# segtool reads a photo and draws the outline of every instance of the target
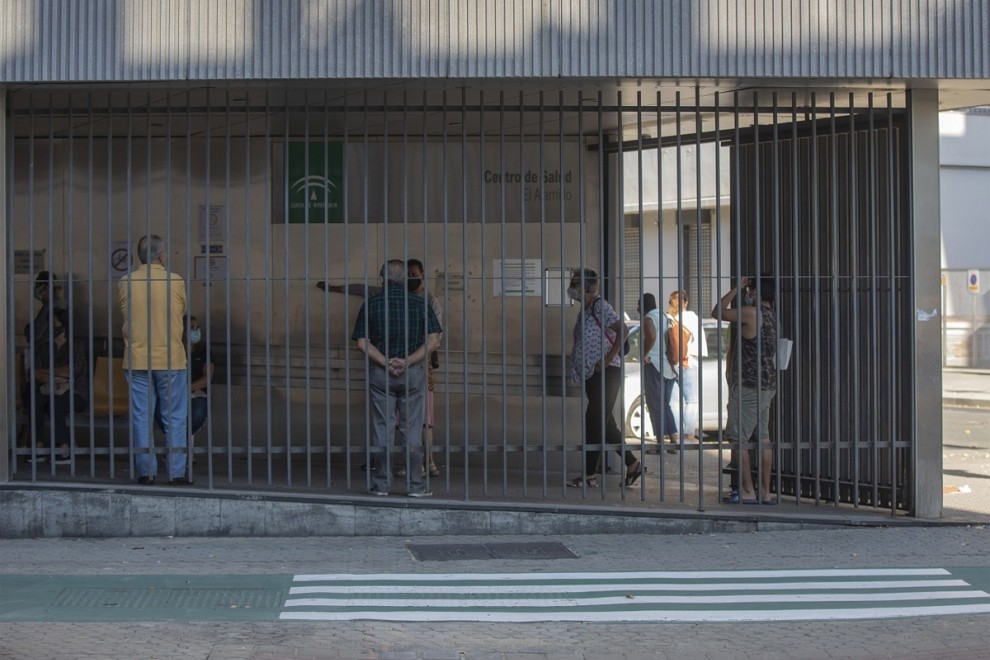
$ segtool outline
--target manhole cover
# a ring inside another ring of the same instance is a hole
[[[184,589],[132,588],[65,588],[52,605],[59,607],[82,608],[121,608],[134,609],[157,608],[202,609],[257,608],[280,608],[285,598],[284,590],[276,589]]]
[[[544,560],[577,558],[577,555],[561,544],[554,542],[535,542],[529,543],[452,544],[411,544],[407,547],[418,561],[489,560],[505,559],[512,560]]]

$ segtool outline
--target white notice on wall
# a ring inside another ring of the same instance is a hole
[[[194,272],[193,279],[197,281],[225,281],[227,277],[227,260],[225,256],[194,256]]]
[[[225,230],[225,207],[221,205],[219,206],[212,206],[200,205],[200,224],[199,239],[204,243],[222,243],[226,241]]]
[[[542,263],[540,259],[507,259],[493,261],[493,296],[542,296]]]

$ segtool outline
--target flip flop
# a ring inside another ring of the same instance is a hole
[[[741,503],[745,505],[759,505],[761,501],[755,498],[753,499],[743,499],[742,498]]]
[[[771,499],[766,499],[761,502],[764,505],[776,505],[777,503],[775,500]]]

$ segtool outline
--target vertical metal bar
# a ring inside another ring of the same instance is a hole
[[[753,182],[752,190],[753,200],[753,224],[752,233],[755,238],[753,242],[753,274],[758,298],[762,300],[763,248],[762,200],[761,189],[762,184],[760,128],[760,101],[758,92],[753,93]],[[755,457],[750,466],[755,462],[757,478],[754,488],[758,501],[767,495],[761,492],[764,469],[762,458],[762,453],[765,442],[758,422],[756,429]],[[756,316],[758,324],[756,342],[756,352],[758,369],[756,386],[757,394],[757,409],[761,409],[764,395],[762,385],[762,339],[764,335],[761,312]]]
[[[792,257],[794,277],[794,295],[791,302],[795,347],[795,351],[799,348],[803,335],[801,305],[803,297],[804,285],[802,281],[804,264],[801,255],[801,229],[805,224],[798,221],[802,217],[800,199],[799,172],[804,169],[800,164],[800,155],[798,134],[797,93],[791,92],[791,161],[790,165],[791,179],[792,214],[791,220],[792,244]],[[802,451],[809,444],[802,440],[803,430],[801,426],[803,418],[802,409],[805,399],[803,394],[806,390],[800,385],[793,385],[793,425],[799,432],[792,442],[794,448],[795,504],[800,505],[802,497],[803,468]],[[800,384],[805,382],[802,376],[802,360],[794,359],[792,367],[792,383]],[[778,480],[778,496],[783,485]]]
[[[542,442],[541,447],[541,486],[544,499],[548,496],[548,461],[547,390],[547,328],[545,297],[540,303],[540,324],[541,404],[540,417]],[[546,181],[542,179],[540,187],[540,224],[539,231],[540,263],[545,273],[546,255],[546,216],[545,191]],[[546,166],[545,155],[545,135],[544,131],[545,109],[544,93],[541,89],[539,96],[538,138],[539,142],[539,170],[541,178]],[[559,205],[564,206],[564,196],[559,195]],[[558,163],[558,173],[562,173],[563,161]],[[562,178],[558,175],[558,187]],[[561,397],[564,402],[565,393]]]
[[[781,204],[782,188],[780,180],[780,161],[779,114],[778,95],[775,90],[772,95],[772,194],[773,232],[773,276],[774,296],[775,338],[779,341],[782,327],[781,316],[782,299],[781,292],[781,277],[782,258],[781,245]],[[779,504],[781,492],[781,480],[782,438],[780,432],[782,428],[782,409],[784,401],[781,385],[781,373],[776,373],[776,389],[777,403],[774,407],[774,419],[777,436],[772,444],[773,462],[769,468],[772,472],[770,477],[775,499]],[[761,501],[770,497],[770,493],[760,492]],[[777,366],[775,353],[774,365]]]
[[[811,96],[811,174],[812,178],[811,201],[811,272],[812,298],[811,325],[813,329],[812,347],[814,352],[813,367],[814,378],[811,393],[811,402],[821,402],[822,389],[821,382],[822,367],[821,334],[821,299],[820,256],[819,238],[820,234],[820,206],[818,165],[819,161],[819,151],[817,109],[817,95],[812,91]],[[821,489],[822,405],[813,405],[813,416],[811,450],[811,468],[813,472],[815,505],[820,504],[822,495]]]
[[[0,412],[0,427],[4,432],[4,437],[0,439],[0,483],[9,481],[12,471],[16,471],[18,462],[17,453],[17,407],[18,371],[21,367],[16,358],[15,351],[14,310],[15,306],[14,271],[12,256],[14,243],[13,228],[10,219],[14,217],[13,194],[7,194],[13,187],[14,160],[15,152],[13,142],[13,116],[8,111],[8,96],[5,88],[0,85],[0,272],[4,273],[6,283],[0,294],[0,301],[5,311],[4,324],[6,331],[0,342],[0,394],[3,408]]]
[[[191,196],[192,176],[192,135],[191,98],[187,92],[186,111],[185,176],[184,197],[184,236],[187,249],[187,257],[184,278],[187,288],[187,294],[186,325],[189,325],[190,308],[189,302],[193,279],[193,260],[189,254],[192,243],[192,224],[193,220]],[[187,472],[191,477],[194,459],[192,443],[188,447],[190,451],[187,457]],[[167,121],[168,127],[168,141],[171,142],[171,109],[169,104]],[[212,470],[208,469],[207,481],[208,487],[212,487]],[[208,409],[207,424],[207,436],[210,432],[210,417]],[[208,315],[203,315],[203,324],[208,328]],[[208,453],[206,460],[208,464],[211,459]],[[190,382],[187,370],[187,384]],[[207,334],[207,346],[209,339]]]
[[[94,280],[93,262],[94,258],[94,214],[93,210],[94,198],[94,141],[93,96],[91,92],[87,96],[88,115],[87,120],[87,208],[87,246],[88,260],[87,277],[89,290],[95,294],[97,289]],[[94,436],[95,438],[95,419],[93,401],[95,370],[95,343],[93,339],[95,331],[94,324],[94,306],[92,298],[87,306],[87,335],[90,339],[87,343],[87,372],[89,399],[88,412],[88,425],[89,441],[88,454],[90,479],[95,478],[95,467],[96,458]],[[107,299],[107,307],[112,308],[112,299]]]
[[[481,185],[481,225],[479,229],[481,236],[481,391],[481,435],[482,495],[488,495],[488,319],[487,310],[488,269],[485,262],[488,257],[485,247],[488,224],[488,203],[485,187]],[[485,170],[485,90],[481,90],[479,104],[481,108],[478,119],[479,123],[478,131],[480,171]],[[464,462],[465,494],[468,490],[469,480],[467,470],[468,461],[465,455]],[[468,451],[466,444],[464,451]]]
[[[527,434],[527,413],[526,396],[528,388],[526,373],[526,362],[528,358],[526,347],[526,318],[527,308],[526,281],[526,258],[528,253],[526,239],[525,172],[526,168],[525,151],[526,144],[525,135],[524,97],[521,89],[518,96],[519,110],[518,142],[519,148],[519,170],[522,180],[519,189],[519,233],[520,237],[519,256],[521,260],[522,285],[523,291],[520,300],[521,333],[522,337],[521,392],[520,397],[521,411],[522,490],[524,498],[528,496],[528,457]],[[503,465],[503,492],[508,492],[508,463]],[[542,186],[538,182],[537,190]]]
[[[304,295],[304,348],[305,359],[304,372],[305,394],[305,470],[307,487],[312,487],[312,425],[311,374],[310,367],[311,359],[310,346],[311,342],[310,303],[310,295]],[[309,95],[307,90],[304,94],[303,129],[304,173],[308,178],[311,166],[310,157],[310,126]],[[305,223],[303,227],[304,234],[302,242],[303,252],[303,271],[302,282],[307,283],[310,272],[309,257],[309,234],[310,210],[309,195],[304,195],[304,211]],[[291,440],[289,440],[289,458],[291,464]]]
[[[742,289],[743,268],[742,257],[742,208],[744,201],[741,183],[742,161],[740,95],[737,90],[733,95],[733,192],[732,190],[734,232],[730,232],[734,241],[732,247],[735,257],[731,275],[738,292]],[[742,386],[740,365],[741,361],[742,339],[739,323],[733,323],[732,330],[728,378],[733,378],[738,392]],[[735,446],[736,490],[741,492],[742,466],[741,456],[743,451],[749,451],[747,445],[749,438],[729,438]],[[727,410],[728,415],[736,415],[737,423],[733,428],[740,429],[742,425],[737,421],[741,419],[742,411],[741,397],[736,396],[737,400],[733,410]],[[721,321],[721,304],[719,306],[719,321]],[[737,295],[736,306],[740,301]]]
[[[28,417],[29,459],[32,482],[37,480],[37,443],[38,439],[36,433],[37,395],[33,380],[36,372],[35,337],[37,333],[35,316],[31,315],[28,323],[29,331],[27,350],[27,360],[28,370],[25,378],[28,396]],[[35,201],[35,130],[34,95],[30,93],[28,113],[28,180],[27,184],[28,200],[28,232],[29,274],[32,293],[36,287],[35,276]]]
[[[209,244],[212,231],[211,226],[212,162],[212,119],[211,100],[209,90],[206,95],[204,149],[204,179],[204,208],[198,221],[206,227],[201,237]],[[213,335],[212,285],[210,258],[208,254],[204,258],[203,278],[204,278],[206,363],[212,363],[212,345]],[[214,458],[212,410],[209,397],[207,401],[208,411],[206,423],[207,437],[207,483],[209,488],[213,488]],[[186,326],[188,329],[191,314],[187,303],[186,318]],[[228,425],[228,439],[231,433]],[[230,478],[228,471],[228,483]]]
[[[225,271],[225,314],[226,326],[225,330],[226,416],[226,466],[228,484],[234,481],[233,466],[233,445],[232,364],[231,352],[232,348],[231,338],[233,330],[231,319],[232,301],[231,291],[232,287],[231,264],[228,256]],[[227,91],[226,98],[225,166],[224,221],[225,255],[231,236],[231,205],[232,147],[231,94]],[[193,454],[191,420],[190,414],[190,431],[188,438],[190,476]],[[211,417],[211,397],[207,396],[207,420]],[[205,375],[209,378],[211,360],[207,359],[204,368]],[[245,221],[245,234],[249,233],[250,223]],[[245,309],[245,317],[249,316],[251,310]],[[245,180],[244,187],[249,188],[249,180]],[[249,209],[245,208],[245,219]],[[207,351],[212,350],[207,345]],[[249,403],[246,407],[251,408]]]
[[[683,143],[682,108],[681,91],[675,92],[675,156],[676,214],[675,232],[676,244],[676,263],[675,290],[679,291],[683,289],[683,235],[684,231],[683,220],[684,215],[683,200],[683,176],[682,169]],[[679,476],[679,502],[684,503],[686,499],[685,472],[685,450],[683,430],[684,420],[684,401],[682,364],[676,371],[678,390],[678,407],[677,428],[670,430],[677,433]],[[678,311],[677,324],[683,324],[683,315]],[[658,306],[664,303],[658,300]]]
[[[56,305],[55,261],[54,240],[54,200],[55,194],[54,169],[55,151],[54,144],[55,140],[54,136],[53,95],[49,94],[48,100],[47,173],[47,225],[48,229],[47,244],[47,250],[49,265],[48,293],[49,297],[50,311],[46,332],[48,359],[47,365],[49,369],[54,367],[54,312]],[[54,390],[52,387],[47,395],[48,401],[48,409],[47,414],[49,423],[48,444],[49,472],[54,477],[56,468],[55,463],[55,421]]]
[[[130,250],[134,246],[133,225],[133,137],[133,112],[130,92],[126,92],[126,106],[127,110],[125,143],[126,155],[126,175],[125,192],[126,224],[127,243]],[[130,320],[133,310],[133,289],[134,285],[133,276],[129,275],[127,279],[127,308],[125,318]],[[136,452],[133,441],[129,441],[128,451],[129,471],[131,478],[135,479],[135,456]],[[154,450],[154,437],[149,435],[149,446],[142,451],[148,453],[148,460],[157,460]],[[133,342],[124,338],[127,353],[125,364],[130,365],[133,355]],[[128,422],[132,437],[135,427],[135,422],[131,415]]]
[[[501,267],[500,272],[500,316],[501,386],[500,392],[502,428],[501,439],[502,467],[504,473],[509,459],[508,451],[507,364],[507,349],[506,288],[505,267],[508,261],[506,252],[507,194],[506,176],[500,178],[500,197],[499,238]],[[506,113],[505,95],[503,90],[499,95],[499,171],[505,174],[507,167],[505,151],[506,135],[505,117]],[[485,495],[487,495],[488,474],[486,465],[485,476]],[[503,494],[505,494],[505,480],[503,476]]]
[[[289,245],[291,236],[289,231],[290,219],[289,197],[288,193],[290,184],[289,178],[291,130],[291,120],[290,95],[286,93],[283,100],[284,104],[282,189],[284,198],[282,202],[284,216],[283,231],[283,341],[285,397],[284,452],[286,486],[292,486],[292,405],[291,352],[290,298],[291,294],[291,281]]]
[[[369,153],[370,148],[369,125],[370,120],[369,113],[368,92],[365,90],[363,97],[363,138],[362,151],[364,155],[363,162],[362,191],[362,203],[363,215],[362,219],[364,263],[369,264],[369,234],[368,230],[370,189],[369,182],[370,162]],[[361,358],[365,376],[364,381],[364,395],[365,399],[364,414],[365,431],[364,448],[366,470],[365,475],[365,488],[370,490],[373,470],[371,455],[371,440],[372,434],[370,382],[369,373],[371,363],[368,355],[366,351]],[[368,269],[366,265],[362,273],[363,283],[365,292],[369,283]],[[348,310],[347,296],[345,298],[345,310]]]
[[[866,164],[869,180],[868,188],[869,200],[869,224],[870,228],[868,244],[869,255],[870,327],[870,378],[869,382],[871,430],[869,444],[870,458],[871,504],[875,510],[880,507],[879,490],[881,476],[879,447],[881,403],[880,388],[880,360],[879,351],[880,329],[879,309],[880,305],[879,288],[880,279],[879,270],[879,195],[877,173],[879,166],[877,131],[875,116],[876,111],[874,92],[868,94],[868,155]]]
[[[266,459],[267,485],[271,487],[273,480],[273,435],[272,402],[272,374],[273,368],[271,359],[272,321],[272,293],[273,281],[272,255],[273,241],[272,219],[274,201],[272,197],[271,183],[273,171],[272,156],[274,148],[272,140],[271,98],[270,93],[266,91],[265,98],[264,130],[265,162],[264,185],[266,202],[265,207],[264,240],[265,268],[264,272],[265,320],[265,376],[266,444],[265,455]],[[283,220],[288,222],[288,216]]]
[[[251,199],[252,186],[251,159],[251,144],[252,140],[250,95],[246,94],[244,106],[244,196],[244,236],[245,248],[244,252],[245,272],[244,276],[245,288],[244,298],[245,326],[244,334],[245,342],[244,368],[245,372],[245,395],[243,400],[247,403],[245,412],[245,450],[247,484],[253,484],[253,432],[253,419],[254,393],[252,380],[253,370],[252,353],[253,343],[252,320],[253,314],[251,293],[254,285],[252,274],[252,249],[251,234],[253,205]],[[228,407],[228,430],[232,422],[232,412]],[[228,375],[233,367],[228,350]],[[266,142],[263,146],[263,150],[270,150]],[[270,206],[265,194],[265,205]],[[229,233],[227,237],[229,243],[230,239]]]
[[[481,343],[482,441],[483,486],[487,494],[488,429],[487,328],[487,253],[485,248],[487,241],[487,196],[484,182],[486,131],[484,90],[480,90],[479,100],[479,154],[480,224],[479,228],[481,261],[480,270]],[[467,89],[462,87],[461,98],[461,178],[463,214],[462,254],[465,284],[462,293],[462,307],[467,310],[469,289],[467,239],[469,218],[468,213],[467,150]],[[463,436],[464,501],[470,500],[470,470],[469,405],[468,354],[468,330],[467,317],[465,313],[462,326],[463,356],[462,366]]]
[[[150,92],[145,99],[146,114],[145,153],[145,236],[152,235],[152,152],[151,117],[152,107]],[[152,343],[152,312],[150,304],[146,304],[146,320],[148,331],[148,358],[149,376],[153,376],[151,349]],[[160,394],[155,383],[155,396],[151,392],[153,388],[149,388],[148,412],[149,410],[149,435],[154,433],[154,401],[160,401]],[[165,475],[168,480],[172,480],[171,461],[172,446],[166,436],[164,449]],[[171,320],[171,278],[166,275],[166,318]],[[168,256],[166,270],[171,266],[171,249],[169,225],[166,220],[165,252]],[[171,341],[171,331],[166,338],[166,360],[170,371],[174,348]],[[151,299],[150,290],[152,285],[150,267],[146,274],[149,302]],[[172,384],[170,378],[166,390],[166,396],[171,402],[172,392]],[[153,460],[157,465],[158,459],[156,454]]]
[[[408,156],[408,90],[403,90],[402,97],[402,141],[400,170],[402,193],[402,215],[401,219],[402,243],[402,260],[406,268],[406,275],[408,280],[409,244],[409,179]],[[418,465],[412,465],[410,443],[407,438],[403,450],[403,463],[405,467],[407,488],[410,487],[413,471],[419,469]],[[403,353],[407,350],[409,342],[409,309],[410,299],[408,295],[404,295],[403,318]],[[409,428],[408,417],[401,420],[405,437],[415,430]],[[409,388],[409,374],[407,370],[402,376],[407,392]],[[386,232],[386,242],[388,237]]]
[[[332,416],[331,411],[331,385],[330,374],[331,370],[330,351],[330,321],[328,300],[324,295],[323,302],[323,365],[324,415],[323,413],[325,462],[324,483],[327,488],[331,487],[333,459],[331,437]],[[322,135],[323,149],[323,174],[329,173],[329,122],[328,91],[324,88],[322,113],[323,127]],[[329,204],[325,202],[323,212],[323,282],[329,279]],[[346,252],[348,222],[345,215],[343,221],[345,252]],[[342,188],[346,196],[347,184],[344,176]],[[350,377],[345,369],[345,380]],[[307,268],[307,278],[310,273]],[[346,124],[344,131],[346,137]]]
[[[664,199],[663,174],[664,170],[663,159],[664,145],[663,126],[663,102],[662,93],[659,89],[656,93],[657,115],[657,178],[656,183],[658,199],[657,222],[657,237],[658,273],[656,284],[656,291],[658,306],[658,320],[663,321],[663,315],[658,303],[662,298],[666,270],[664,256]],[[664,447],[667,431],[666,427],[667,415],[661,410],[659,428],[652,428],[657,443],[659,468],[658,480],[659,488],[659,502],[666,501],[667,459]],[[659,326],[655,329],[662,357],[665,348],[664,343],[665,339]],[[645,398],[640,410],[641,419],[645,420],[649,413]],[[659,367],[661,384],[663,383],[661,363]]]
[[[429,312],[431,308],[429,301],[431,295],[436,299],[435,293],[431,292],[432,287],[428,285],[429,279],[425,264],[428,258],[432,263],[436,263],[436,256],[430,252],[430,216],[428,183],[429,185],[429,164],[428,156],[429,146],[427,106],[429,100],[425,89],[422,93],[422,106],[420,110],[421,134],[422,143],[421,164],[422,179],[421,186],[422,203],[421,218],[422,228],[421,259],[424,263],[422,276],[424,313],[423,322],[424,342],[429,333],[428,324]],[[433,455],[434,443],[433,433],[435,424],[431,424],[427,433],[427,425],[430,421],[424,413],[421,442],[423,449],[423,458],[424,480],[428,491],[433,487],[430,466],[434,465]],[[431,372],[432,357],[426,354],[426,368],[428,379]],[[442,238],[444,263],[446,260],[447,235]],[[428,412],[434,412],[435,402],[429,406]],[[436,398],[434,392],[431,396],[428,389],[425,396]]]
[[[639,320],[640,325],[639,358],[639,392],[645,393],[644,373],[647,366],[644,360],[643,342],[644,332],[643,327],[646,321],[646,314],[642,307],[642,302],[645,289],[645,243],[644,200],[643,143],[643,116],[642,93],[637,90],[637,208],[639,229],[638,244],[638,258],[639,268],[637,294],[637,305],[640,309]],[[640,451],[641,472],[644,472],[646,453],[645,430],[645,420],[649,414],[641,404],[640,421],[640,428],[638,436]],[[642,477],[639,481],[639,489],[640,501],[645,500],[646,490],[646,479]],[[661,206],[662,191],[657,189],[658,201],[658,213]],[[625,428],[625,413],[622,427],[624,438],[631,431]],[[625,383],[625,359],[622,361],[622,382]],[[620,392],[623,413],[625,412],[624,393]],[[625,489],[625,478],[620,482]],[[659,155],[660,149],[658,144],[657,152]]]
[[[388,91],[383,92],[383,119],[382,123],[383,129],[382,141],[383,147],[383,169],[382,186],[384,202],[384,207],[382,225],[382,237],[383,263],[387,264],[391,258],[389,242],[390,189],[390,152],[389,147],[390,121],[388,99]],[[389,443],[388,450],[385,454],[386,463],[385,468],[388,473],[392,473],[392,455],[394,447]],[[389,328],[390,318],[390,305],[385,304],[385,327]],[[385,391],[390,387],[389,380],[391,376],[389,369],[385,369]],[[383,284],[387,291],[388,286],[387,267]],[[389,357],[388,345],[384,356]],[[387,433],[394,430],[388,429]]]
[[[114,356],[113,345],[113,309],[118,299],[114,294],[114,281],[108,276],[106,282],[106,316],[107,334],[106,347],[107,357],[106,361],[109,407],[109,478],[114,479],[116,472],[116,456],[114,411],[114,377],[113,360]],[[107,94],[107,127],[106,144],[107,158],[106,181],[106,254],[112,255],[113,251],[113,175],[113,94]],[[132,268],[134,255],[128,231],[127,252],[127,266],[128,271]]]
[[[342,171],[343,191],[342,208],[343,228],[343,252],[345,268],[345,286],[347,286],[350,257],[350,196],[349,159],[350,155],[349,130],[349,95],[344,96],[342,153],[343,165]],[[351,408],[351,352],[348,348],[349,336],[347,325],[343,325],[344,388],[345,408],[344,414],[345,438],[346,436],[344,460],[346,489],[350,490],[353,486],[352,481],[351,441],[352,435]],[[344,296],[345,318],[350,319],[349,310],[349,296]],[[328,367],[327,376],[328,402],[330,400],[329,371]],[[329,266],[325,262],[325,275]],[[326,340],[329,344],[329,332]]]
[[[714,93],[714,130],[715,158],[714,158],[716,202],[713,234],[715,243],[715,273],[716,293],[720,291],[723,278],[722,271],[722,241],[721,162],[722,143],[721,138],[721,99],[719,91]],[[721,325],[721,318],[719,318],[716,333],[717,377],[719,384],[717,391],[717,406],[720,421],[727,402],[723,400],[721,382],[724,377],[725,370],[722,348],[724,340]],[[721,466],[724,449],[724,424],[719,422],[717,439],[719,459],[716,464]],[[720,468],[717,472],[717,492],[719,496],[724,490],[724,474]],[[707,310],[701,310],[703,314]],[[701,384],[699,380],[699,389]]]
[[[701,135],[703,128],[703,121],[701,111],[700,86],[695,85],[695,115],[696,193],[695,260],[697,276],[695,290],[699,299],[693,303],[696,310],[700,310],[701,294],[703,286],[702,267],[702,226],[704,218],[702,208],[702,148]],[[704,327],[701,321],[701,316],[697,314],[698,324],[693,330],[697,339],[698,351],[695,384],[697,402],[693,414],[694,418],[690,423],[694,425],[694,435],[697,445],[698,467],[698,511],[705,511],[705,471],[704,432],[701,420],[701,412],[704,408],[703,385],[704,385],[701,347],[704,340]],[[716,206],[719,199],[719,191],[715,190]]]
[[[830,424],[832,455],[833,506],[838,507],[840,502],[841,452],[840,439],[843,433],[839,383],[841,379],[840,349],[839,338],[840,329],[839,320],[841,316],[839,289],[841,285],[840,270],[841,266],[838,256],[839,237],[838,224],[838,189],[839,183],[838,160],[838,145],[835,92],[829,92],[829,187],[830,203],[829,220],[830,232],[829,260],[831,303],[830,308],[832,339],[829,353],[834,357],[831,361],[831,391],[832,423]]]
[[[567,304],[561,306],[560,316],[561,368],[561,390],[562,396],[561,415],[562,465],[560,486],[562,497],[567,498],[567,472],[569,441],[569,435],[567,429],[567,390],[569,378],[566,355],[567,338],[566,317]],[[558,162],[562,168],[564,163],[564,91],[559,91],[558,96]],[[565,207],[562,202],[558,207],[558,226],[562,273],[567,263],[567,244],[565,238]],[[584,124],[584,97],[578,90],[578,113],[577,117],[579,142],[580,164],[584,159]],[[563,180],[558,184],[563,201]],[[579,226],[579,232],[583,232],[583,227]],[[599,148],[605,146],[599,141]],[[583,392],[578,395],[583,397]],[[583,398],[579,399],[583,404]]]
[[[76,416],[75,405],[76,389],[75,368],[76,364],[75,345],[76,330],[73,283],[74,275],[75,220],[73,195],[74,191],[74,141],[75,143],[73,105],[70,97],[68,114],[67,147],[66,160],[67,180],[65,186],[65,215],[67,227],[67,240],[64,250],[67,254],[66,283],[69,313],[68,322],[69,382],[70,380],[68,416],[70,475],[76,477],[76,443],[75,424]],[[53,361],[51,365],[53,371],[55,366]]]
[[[165,171],[171,174],[172,170],[172,102],[170,97],[165,103]],[[193,456],[192,427],[190,423],[192,415],[186,414],[186,476],[192,481],[193,475]],[[165,176],[165,215],[171,237],[172,215],[172,176]],[[186,235],[186,268],[188,271],[191,258],[190,254],[189,227],[189,216],[185,215],[183,225]],[[189,295],[192,284],[187,276],[183,281],[186,287],[186,328],[189,328]],[[189,361],[189,353],[184,345],[181,350],[186,351],[186,395],[191,395]],[[191,403],[187,402],[187,412],[191,409]],[[170,240],[167,244],[172,245]]]
[[[450,361],[449,338],[453,333],[447,329],[448,318],[446,311],[450,309],[450,267],[452,262],[449,257],[450,243],[449,175],[448,129],[449,125],[447,90],[442,91],[442,140],[441,149],[442,157],[441,180],[442,198],[444,290],[443,299],[443,307],[445,314],[443,329],[448,340],[444,342],[442,347],[445,373],[449,373],[448,368]],[[444,442],[443,457],[445,469],[443,475],[445,492],[449,493],[451,489],[451,414],[450,383],[448,376],[444,385]],[[465,249],[462,259],[462,295],[466,297],[468,286],[466,275],[466,239],[468,224],[465,212],[462,222],[461,232],[463,245]],[[463,320],[462,342],[464,347],[464,358],[462,362],[466,364],[467,348],[467,316],[462,314]],[[466,378],[462,398],[467,399]],[[467,167],[462,163],[462,178]],[[424,117],[424,141],[425,143],[426,122]],[[462,127],[465,122],[462,117]],[[434,430],[434,442],[436,437]]]
[[[896,291],[898,270],[896,266],[896,238],[899,227],[896,226],[898,185],[895,155],[904,156],[899,152],[900,140],[895,137],[897,130],[894,117],[894,102],[892,93],[887,93],[887,270],[887,332],[888,338],[887,357],[887,419],[892,421],[888,426],[888,468],[891,480],[890,489],[890,507],[892,516],[896,515],[898,496],[898,469],[896,440],[901,426],[895,421],[900,410],[898,389],[894,386],[898,373],[893,356],[898,355],[900,346],[897,331],[897,318]]]
[[[860,288],[858,260],[859,256],[858,242],[859,228],[857,161],[859,157],[856,123],[855,93],[850,92],[848,112],[849,116],[849,170],[848,177],[850,193],[847,225],[849,234],[850,291],[851,327],[857,329],[852,344],[852,372],[858,372],[860,377],[864,375],[861,369],[860,344],[859,292]],[[853,485],[852,502],[858,509],[860,502],[860,483],[859,438],[861,430],[860,423],[860,378],[849,378],[851,387],[850,406],[852,410],[851,451],[851,464]]]

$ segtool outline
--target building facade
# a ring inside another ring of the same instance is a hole
[[[197,483],[222,491],[227,484],[364,492],[369,453],[366,366],[349,341],[360,299],[317,291],[316,282],[372,285],[383,260],[418,258],[425,262],[427,286],[444,304],[445,327],[435,390],[434,452],[445,470],[433,488],[455,500],[621,499],[651,507],[668,501],[704,511],[731,486],[730,447],[716,430],[709,449],[679,447],[675,458],[629,433],[620,446],[601,446],[599,429],[584,428],[581,389],[567,378],[576,312],[563,293],[572,271],[591,267],[602,275],[604,296],[632,323],[641,293],[693,292],[698,312],[746,276],[764,273],[773,278],[781,333],[795,340],[795,362],[779,379],[774,418],[776,494],[810,506],[835,501],[928,517],[941,512],[940,352],[943,295],[939,287],[939,112],[990,103],[990,0],[939,0],[814,2],[579,0],[439,3],[431,0],[318,2],[245,0],[133,2],[8,0],[0,4],[0,73],[6,332],[1,358],[5,430],[0,479],[126,481],[134,475],[117,367],[121,321],[112,296],[138,238],[152,232],[166,237],[170,267],[189,283],[190,311],[202,321],[215,370],[207,426],[196,437]],[[29,405],[33,358],[17,338],[38,307],[30,295],[41,271],[54,273],[73,319],[73,335],[85,338],[92,404],[68,420],[72,436],[69,466],[28,463],[40,451],[54,457],[53,416]],[[637,488],[567,494],[565,479],[579,469],[586,451],[635,448],[652,470]]]

